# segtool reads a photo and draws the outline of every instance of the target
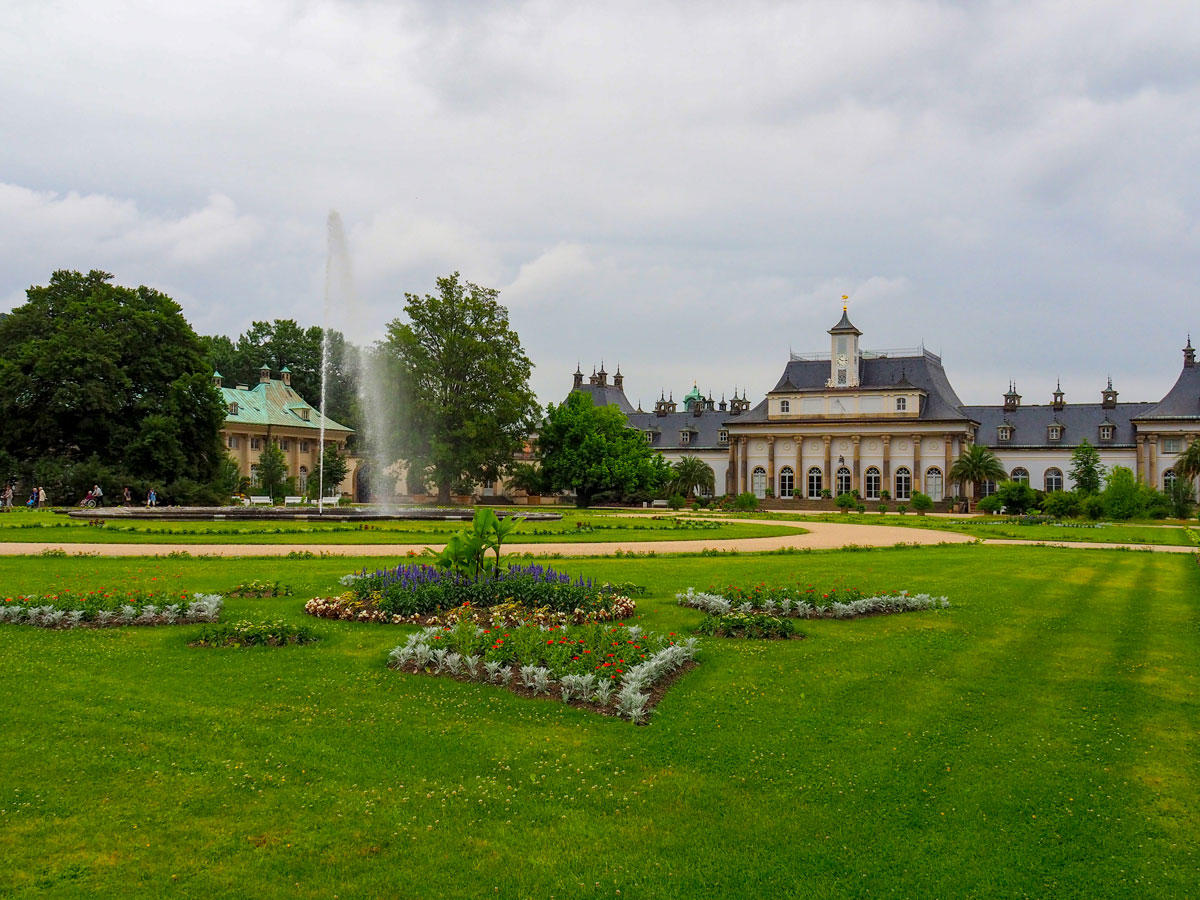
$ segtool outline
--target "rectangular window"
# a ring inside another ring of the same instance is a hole
[[[236,436],[230,435],[227,439],[227,444],[228,448],[233,449],[237,449],[239,445],[239,441]]]
[[[727,444],[729,440],[729,434],[727,430],[720,430],[718,433],[718,438],[719,442],[723,444]]]
[[[651,431],[645,431],[645,439],[648,444],[652,444],[654,440],[654,433]]]
[[[684,431],[680,433],[680,443],[685,445],[690,443],[691,432]]]
[[[261,450],[261,438],[255,437],[251,439],[251,443],[250,445],[252,450]]]
[[[300,443],[300,452],[305,453],[310,452],[310,442],[306,440],[302,440]]]
[[[1182,452],[1182,443],[1180,439],[1176,438],[1168,438],[1163,440],[1163,453],[1176,454]]]
[[[837,380],[838,385],[847,385],[847,369],[838,369]]]
[[[780,403],[780,413],[790,413],[790,401],[786,400],[782,400]]]
[[[906,411],[907,405],[907,398],[903,397],[897,397],[896,400],[896,411]]]
[[[1049,439],[1053,441],[1061,440],[1062,430],[1061,426],[1054,425],[1056,426],[1049,426],[1048,431]]]
[[[287,439],[281,439],[279,442],[279,446],[281,450],[286,451],[290,450],[290,441]]]
[[[1113,426],[1109,425],[1101,425],[1099,431],[1101,440],[1112,440],[1114,431]]]
[[[1009,441],[1011,438],[1012,428],[1008,426],[1000,426],[998,429],[998,439],[1001,441]]]

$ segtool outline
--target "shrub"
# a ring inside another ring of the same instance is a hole
[[[897,505],[896,510],[897,514],[903,515],[907,512],[909,507],[905,504],[902,503]]]
[[[1001,506],[1010,514],[1019,515],[1035,507],[1037,503],[1037,493],[1025,482],[1004,481],[999,486],[995,495],[998,499]]]
[[[1003,504],[998,495],[999,494],[992,494],[978,501],[977,505],[977,509],[989,514],[998,513]]]
[[[934,507],[933,499],[928,495],[918,491],[913,491],[911,498],[911,503],[912,507],[919,515],[923,515]]]
[[[880,499],[883,501],[888,501],[891,499],[891,495],[889,491],[885,489],[880,491]]]
[[[0,622],[59,628],[173,624],[218,621],[224,599],[218,595],[156,592],[136,590],[120,592],[99,590],[83,593],[61,590],[52,595],[21,595],[5,598],[0,607]]]
[[[251,598],[283,597],[293,595],[290,586],[282,585],[279,581],[271,582],[253,580],[248,582],[240,583],[225,594],[229,597]]]
[[[818,592],[811,587],[803,590],[784,587],[770,588],[760,585],[750,591],[731,586],[720,592],[699,592],[691,588],[675,596],[679,605],[703,610],[711,617],[719,618],[734,614],[818,619],[822,618],[845,619],[873,615],[946,608],[950,605],[948,599],[927,594],[913,594],[903,591],[865,596],[862,592],[853,590]]]
[[[848,513],[850,509],[857,505],[857,501],[853,493],[848,492],[839,495],[835,501],[835,505],[844,513]]]
[[[819,491],[821,499],[830,499],[832,496],[832,491],[828,488],[823,488]]]
[[[677,493],[671,495],[667,500],[668,507],[674,510],[682,509],[686,504],[685,498]]]
[[[758,498],[751,492],[745,492],[740,494],[734,499],[733,508],[739,511],[757,511],[759,504]]]
[[[1054,491],[1046,494],[1042,506],[1042,510],[1046,515],[1056,518],[1071,518],[1079,515],[1082,507],[1080,497],[1072,492]]]
[[[881,514],[885,514],[887,511],[887,504],[881,501],[878,505],[877,511]]]

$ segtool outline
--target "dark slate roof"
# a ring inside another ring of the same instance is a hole
[[[1066,404],[1062,410],[1056,410],[1050,405],[1035,405],[1021,406],[1012,411],[1005,411],[1003,406],[963,406],[964,415],[980,423],[976,442],[994,449],[1026,447],[1076,447],[1085,439],[1096,447],[1135,445],[1133,421],[1155,405],[1151,403],[1118,403],[1114,409],[1106,409],[1099,403],[1085,404]],[[1106,422],[1115,426],[1113,441],[1100,442],[1099,426]],[[1048,441],[1048,427],[1056,422],[1064,427],[1061,441]],[[1006,442],[998,441],[998,427],[1006,423],[1014,427],[1012,438]]]
[[[714,449],[727,449],[729,444],[720,442],[718,432],[725,427],[723,423],[730,413],[716,410],[705,410],[698,416],[690,412],[677,412],[659,416],[652,412],[634,412],[628,416],[630,426],[644,432],[649,431],[655,434],[650,446],[658,450],[673,449],[683,450]],[[691,430],[692,435],[688,444],[680,443],[680,431]]]
[[[1200,366],[1184,366],[1174,386],[1159,403],[1151,405],[1150,409],[1136,417],[1139,419],[1173,419],[1184,418],[1193,419],[1200,418]]]
[[[602,385],[586,383],[573,390],[588,394],[592,397],[595,406],[616,405],[625,415],[633,414],[635,410],[626,397],[623,391],[610,383]]]
[[[962,412],[962,403],[949,382],[939,357],[927,351],[920,355],[863,357],[860,362],[860,386],[846,390],[913,387],[923,390],[927,395],[918,418],[924,421],[966,421],[969,417]],[[831,365],[827,359],[794,359],[789,361],[782,376],[772,392],[825,391]],[[727,420],[731,424],[767,422],[767,404],[765,399],[747,413]]]

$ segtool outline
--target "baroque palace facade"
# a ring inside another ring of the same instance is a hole
[[[1127,466],[1144,482],[1163,490],[1173,479],[1172,461],[1200,434],[1200,372],[1189,336],[1178,381],[1159,402],[1121,403],[1110,379],[1099,392],[1099,402],[1069,403],[1059,388],[1045,405],[1025,405],[1012,383],[999,405],[966,405],[958,398],[937,355],[925,349],[866,351],[860,345],[861,334],[844,311],[841,319],[830,331],[829,352],[791,355],[776,386],[753,408],[744,396],[717,403],[694,388],[683,400],[682,412],[672,399],[661,397],[651,412],[630,406],[619,371],[610,384],[602,366],[587,382],[577,368],[573,389],[589,393],[597,404],[615,404],[669,461],[695,455],[713,468],[717,489],[733,494],[749,491],[760,497],[811,498],[857,490],[865,500],[878,500],[884,491],[897,501],[908,500],[916,490],[942,501],[959,493],[947,476],[951,466],[966,447],[977,442],[994,450],[1012,479],[1046,491],[1071,489],[1070,453],[1085,440],[1096,447],[1105,466]]]

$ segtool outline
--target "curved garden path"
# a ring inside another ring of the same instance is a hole
[[[616,553],[698,553],[704,550],[750,552],[759,552],[783,549],[835,549],[851,546],[887,547],[898,544],[919,545],[970,543],[975,539],[965,534],[906,527],[815,522],[780,522],[770,523],[798,529],[795,534],[756,538],[669,540],[661,541],[513,543],[504,545],[506,552],[519,554],[577,556],[610,556]],[[72,555],[129,556],[163,556],[175,552],[193,555],[238,556],[284,556],[293,552],[310,552],[316,555],[341,556],[403,556],[427,546],[423,544],[140,544],[25,542],[2,542],[0,546],[0,555],[37,555],[47,550],[62,550]],[[722,521],[761,524],[761,520],[725,519]],[[428,545],[440,550],[442,545]]]

